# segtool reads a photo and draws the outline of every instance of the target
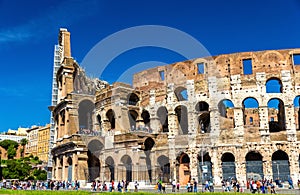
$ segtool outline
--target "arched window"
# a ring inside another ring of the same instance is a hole
[[[280,80],[281,79],[275,78],[271,78],[267,80],[266,85],[266,92],[269,93],[282,93],[282,84]]]
[[[143,110],[141,116],[143,120],[144,124],[144,127],[150,131],[150,115],[148,111],[147,110]]]
[[[168,112],[166,107],[160,107],[157,111],[157,115],[159,119],[161,126],[161,130],[162,132],[166,132],[170,131],[168,129]]]
[[[236,178],[236,174],[235,159],[234,155],[231,153],[227,152],[223,154],[221,158],[222,164],[223,179],[227,180],[227,179],[231,180],[233,177],[234,179]]]
[[[231,100],[225,99],[221,101],[220,101],[218,105],[218,109],[221,116],[224,117],[229,118],[233,118],[233,111],[234,105]]]
[[[162,178],[162,181],[165,182],[169,182],[170,174],[170,165],[169,158],[167,156],[163,155],[162,155],[158,157],[157,162],[160,167],[160,178]]]
[[[279,151],[274,152],[272,156],[272,164],[273,178],[274,180],[279,179],[283,181],[287,181],[290,177],[290,173],[289,160],[287,153],[281,150],[277,150]]]
[[[195,109],[198,113],[199,112],[209,111],[209,104],[203,101],[201,101],[197,103],[195,107]]]
[[[78,115],[79,113],[79,126],[80,130],[85,129],[89,130],[93,130],[93,112],[95,108],[95,107],[94,103],[89,100],[84,100],[79,103]]]
[[[130,126],[131,131],[139,130],[141,129],[137,129],[141,127],[138,127],[136,126],[136,122],[138,115],[138,113],[137,112],[133,110],[129,110],[128,113],[128,115]]]
[[[126,181],[130,181],[128,182],[132,181],[132,161],[130,156],[126,155],[124,155],[121,159],[121,163],[123,164],[123,168],[126,168],[121,170],[121,175],[122,173],[121,177],[126,179]]]
[[[179,134],[187,135],[188,133],[188,117],[187,108],[185,106],[181,105],[175,108],[175,112],[177,116],[177,118]]]
[[[249,151],[251,152],[248,152],[245,158],[246,160],[246,175],[247,179],[251,179],[252,178],[255,180],[259,180],[264,178],[263,169],[262,155],[258,152],[254,151]]]
[[[257,100],[255,98],[249,97],[250,98],[246,98],[243,102],[243,113],[244,125],[253,126],[259,126],[259,118],[258,105],[259,107]]]
[[[134,93],[130,93],[128,96],[128,105],[131,105],[136,106],[139,101],[139,97]]]
[[[109,121],[110,125],[110,129],[115,129],[115,114],[113,110],[111,109],[107,111],[106,116]]]
[[[286,129],[285,122],[285,113],[284,104],[281,99],[276,98],[272,98],[268,103],[268,109],[269,127],[269,131],[272,132],[278,132]]]
[[[187,89],[183,87],[179,87],[175,89],[175,94],[176,96],[178,101],[184,101],[188,100],[188,98]]]

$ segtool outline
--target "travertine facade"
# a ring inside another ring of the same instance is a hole
[[[53,158],[53,179],[89,181],[98,178],[103,181],[116,180],[144,181],[149,184],[161,179],[168,181],[175,179],[184,185],[190,179],[204,180],[213,179],[217,185],[223,179],[235,177],[239,180],[245,180],[250,177],[257,178],[277,178],[286,179],[291,176],[294,180],[299,179],[299,122],[300,68],[294,60],[300,53],[300,49],[276,50],[238,53],[195,59],[150,69],[134,74],[133,86],[122,83],[116,83],[109,85],[105,82],[86,77],[84,72],[71,56],[70,41],[70,32],[60,31],[59,42],[61,49],[61,66],[57,73],[58,93],[58,104],[52,112],[56,122],[56,144],[52,150]]]

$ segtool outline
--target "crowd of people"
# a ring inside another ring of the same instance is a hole
[[[35,181],[37,180],[31,181],[32,180],[24,181],[17,181],[19,180],[8,181],[4,179],[1,187],[5,189],[7,188],[17,190],[62,190],[60,189],[69,190],[77,190],[80,188],[80,184],[79,181],[76,180],[71,182],[65,181],[57,181],[53,180],[43,181]]]

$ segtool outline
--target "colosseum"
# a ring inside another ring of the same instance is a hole
[[[111,84],[100,80],[87,77],[84,71],[71,55],[70,32],[61,28],[59,35],[56,60],[59,61],[59,66],[55,72],[55,86],[57,86],[57,104],[51,106],[55,135],[54,146],[51,151],[53,161],[52,178],[58,180],[78,180],[83,183],[98,179],[102,181],[118,180],[137,181],[151,184],[160,179],[165,182],[175,180],[184,185],[193,178],[199,181],[213,180],[217,186],[224,179],[235,178],[243,182],[248,178],[265,178],[286,180],[291,177],[295,182],[300,178],[299,159],[300,150],[299,111],[300,83],[300,49],[273,50],[227,54],[210,57],[199,58],[153,68],[134,74],[132,85],[118,82]]]

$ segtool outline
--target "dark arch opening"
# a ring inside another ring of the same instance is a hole
[[[162,132],[169,132],[168,127],[168,112],[166,108],[167,107],[160,107],[157,111],[157,116],[159,117],[160,125],[161,123],[161,128]]]
[[[205,133],[209,133],[210,131],[210,114],[209,112],[205,112],[203,113],[198,117],[198,121],[200,130],[197,132]]]
[[[111,109],[107,111],[106,116],[109,121],[111,128],[111,129],[115,129],[115,114],[113,110]]]
[[[129,110],[128,112],[128,116],[131,129],[133,131],[137,130],[136,124],[137,116],[138,118],[138,113],[134,110]]]
[[[164,155],[162,155],[158,157],[157,161],[160,167],[160,176],[159,176],[162,181],[165,182],[169,182],[170,174],[170,167],[169,158]]]
[[[187,135],[188,133],[188,112],[186,107],[182,105],[175,107],[175,111],[177,118],[178,124],[179,134]]]
[[[93,140],[89,142],[88,147],[88,163],[89,177],[88,179],[90,182],[94,180],[98,177],[100,176],[100,162],[99,158],[101,150],[105,147],[104,146],[99,140]]]
[[[206,181],[211,181],[213,180],[212,173],[212,165],[211,158],[208,152],[206,151],[201,150],[199,155],[198,156],[198,180],[202,182],[203,184]]]
[[[236,172],[235,159],[234,154],[226,152],[228,153],[224,153],[221,158],[222,164],[223,179],[225,180],[229,180],[237,178],[236,177]]]
[[[93,112],[95,108],[95,107],[94,103],[89,100],[84,100],[79,103],[78,115],[79,113],[79,126],[80,130],[85,129],[89,130],[93,130]]]
[[[274,180],[278,180],[287,181],[290,177],[290,173],[289,158],[286,152],[285,152],[281,150],[277,150],[277,151],[273,153],[272,158],[272,164],[273,178]]]
[[[131,105],[136,106],[139,101],[139,97],[134,93],[130,93],[128,96],[128,104]]]
[[[284,105],[283,101],[277,98],[273,98],[269,100],[268,105],[268,111],[269,127],[269,131],[272,132],[278,132],[286,129],[285,122],[285,112]]]
[[[282,88],[283,90],[282,84],[280,79],[274,77],[269,79],[268,79],[266,83],[266,92],[269,93],[282,93]]]
[[[253,151],[249,152],[248,152],[245,158],[246,160],[246,171],[247,179],[250,179],[259,180],[264,178],[263,169],[262,155],[259,152]]]
[[[149,132],[153,132],[152,131],[150,127],[150,115],[148,111],[147,110],[143,110],[141,116],[143,120],[145,129]]]
[[[109,181],[115,180],[115,166],[113,158],[110,155],[105,161],[106,167],[106,171],[105,173],[106,177],[108,180]]]
[[[209,104],[203,101],[201,101],[197,103],[195,107],[195,109],[198,113],[199,112],[209,111]]]
[[[125,173],[124,170],[122,172],[123,178],[126,178],[126,182],[127,181],[131,182],[132,180],[132,161],[130,157],[131,156],[125,155],[121,158],[121,162],[122,162],[125,169]]]

